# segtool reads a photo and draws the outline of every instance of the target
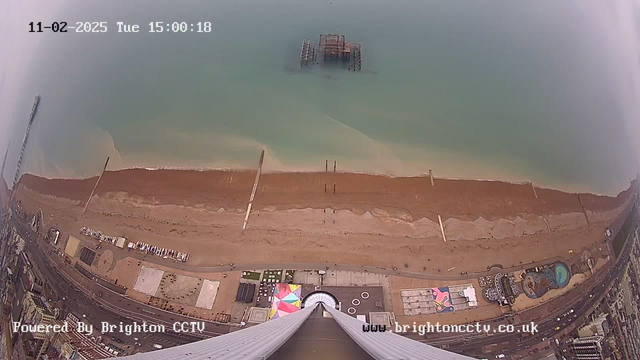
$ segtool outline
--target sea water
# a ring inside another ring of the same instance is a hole
[[[195,1],[179,2],[164,0],[144,4],[128,1],[93,2],[67,1],[53,14],[33,14],[33,21],[102,21],[108,22],[108,33],[29,34],[40,37],[29,60],[20,64],[26,71],[17,88],[3,89],[1,95],[15,94],[15,102],[8,102],[12,141],[5,178],[12,178],[33,96],[40,94],[42,99],[27,148],[24,170],[47,177],[82,177],[96,175],[109,155],[111,170],[134,167],[217,168],[255,168],[262,148],[266,150],[264,168],[268,171],[324,171],[326,160],[338,162],[338,170],[387,174],[396,176],[423,174],[432,169],[435,176],[526,181],[557,188],[613,193],[627,187],[637,170],[631,138],[635,135],[633,121],[638,115],[633,75],[639,57],[624,42],[620,18],[629,15],[612,5],[579,2],[421,1],[338,0],[322,1],[278,0]],[[338,67],[299,68],[299,53],[302,39],[316,41],[321,33],[343,33],[349,41],[362,43],[363,71],[354,73]],[[212,22],[211,33],[148,33],[150,21],[198,23]],[[141,33],[117,33],[116,21],[139,24]]]

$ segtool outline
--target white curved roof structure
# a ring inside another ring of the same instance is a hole
[[[271,356],[296,333],[318,306],[323,306],[354,343],[373,359],[396,360],[405,359],[428,360],[459,360],[472,358],[443,350],[401,336],[390,332],[362,332],[363,322],[341,312],[330,306],[325,306],[321,301],[314,304],[292,314],[251,327],[213,338],[171,348],[133,355],[124,358],[135,360],[211,360],[215,359],[230,360],[262,360],[267,359]]]
[[[304,302],[304,308],[309,307],[314,307],[318,303],[322,303],[328,307],[337,308],[337,304],[335,299],[329,294],[325,292],[319,292],[315,292],[308,295]]]

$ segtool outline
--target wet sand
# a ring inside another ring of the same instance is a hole
[[[587,194],[573,194],[550,189],[536,188],[537,200],[530,184],[515,184],[497,181],[435,179],[435,187],[431,185],[428,177],[390,177],[378,175],[347,173],[320,172],[316,173],[266,173],[261,176],[255,203],[255,209],[325,208],[348,209],[359,215],[372,208],[387,209],[395,217],[417,220],[423,217],[436,220],[439,213],[444,219],[452,217],[462,220],[509,218],[521,214],[556,214],[581,211],[578,195],[588,210],[599,212],[613,209],[621,205],[627,195],[628,190],[615,197]],[[131,169],[105,173],[95,195],[102,196],[122,192],[145,203],[151,204],[203,206],[208,209],[246,209],[249,196],[255,176],[255,171],[207,171]],[[93,188],[96,178],[78,180],[72,179],[47,179],[26,174],[21,181],[23,185],[37,192],[73,200],[85,201]]]
[[[82,225],[126,236],[133,241],[142,241],[191,253],[189,264],[197,266],[216,265],[220,263],[252,264],[282,262],[335,263],[399,268],[408,271],[437,273],[457,265],[456,271],[484,271],[488,265],[501,264],[506,267],[561,256],[600,244],[604,241],[603,231],[624,211],[632,194],[629,189],[615,197],[569,193],[536,187],[537,199],[530,184],[515,184],[493,181],[451,180],[436,179],[433,188],[428,177],[394,178],[383,176],[346,173],[270,173],[262,174],[247,231],[240,230],[255,176],[255,171],[211,171],[145,170],[137,169],[105,173],[86,214],[82,214],[83,202],[91,192],[96,179],[72,180],[50,180],[28,175],[24,176],[18,198],[27,212],[44,209],[46,226],[56,225],[67,233],[77,233]],[[442,217],[448,242],[442,241],[437,215]],[[588,227],[580,201],[583,205],[591,223]]]

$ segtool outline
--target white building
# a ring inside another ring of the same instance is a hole
[[[607,314],[603,313],[589,323],[585,325],[578,330],[579,337],[583,338],[595,336],[605,336],[608,329],[608,327],[606,318]]]

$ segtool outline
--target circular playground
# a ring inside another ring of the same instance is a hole
[[[100,273],[105,273],[112,269],[112,268],[114,264],[114,255],[112,251],[110,250],[104,250],[99,256],[97,261],[94,262],[94,264]]]
[[[202,280],[198,278],[182,275],[170,273],[165,273],[160,283],[159,290],[159,294],[165,299],[187,304],[195,304],[200,289],[202,284]]]
[[[562,288],[568,285],[571,276],[569,269],[564,263],[558,262],[558,263],[540,268],[535,271],[528,272],[523,279],[522,286],[525,294],[530,298],[538,298],[542,296],[550,290]]]

